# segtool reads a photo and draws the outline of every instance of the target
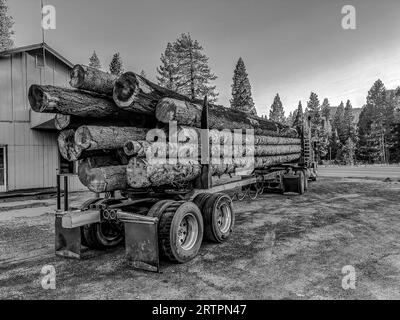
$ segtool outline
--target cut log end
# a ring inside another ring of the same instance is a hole
[[[90,146],[92,139],[89,128],[86,127],[86,126],[82,126],[78,128],[75,133],[75,144],[79,146],[83,149],[88,149]]]
[[[136,188],[143,188],[150,187],[152,184],[149,178],[149,176],[147,170],[147,166],[145,160],[143,160],[139,158],[132,158],[129,163],[127,167],[127,173],[128,183],[131,187]]]
[[[136,90],[138,82],[136,78],[135,74],[129,72],[120,76],[116,81],[114,87],[113,98],[116,104],[120,107],[125,107],[130,106],[133,102],[135,98]]]
[[[173,120],[176,119],[177,108],[178,108],[177,104],[180,103],[184,104],[184,101],[173,100],[173,99],[168,98],[164,98],[159,101],[156,108],[156,118],[160,121],[164,123],[168,123]]]
[[[31,85],[29,89],[28,95],[28,99],[32,109],[36,112],[43,112],[46,108],[47,103],[48,105],[48,98],[46,93],[40,85]]]
[[[74,138],[75,134],[74,130],[66,130],[61,132],[58,138],[58,144],[60,153],[62,157],[69,161],[76,161],[80,158],[82,151],[80,147],[75,144]]]
[[[54,121],[56,129],[58,130],[62,130],[66,128],[70,125],[71,121],[71,116],[69,115],[56,114]]]
[[[85,71],[81,65],[75,65],[71,71],[70,74],[70,85],[75,88],[77,88],[81,87],[84,82],[85,72]]]
[[[124,149],[125,154],[129,156],[134,156],[136,153],[136,146],[137,142],[135,141],[127,141],[124,145],[123,149]]]

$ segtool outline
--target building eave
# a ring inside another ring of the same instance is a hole
[[[0,56],[6,56],[17,53],[33,51],[34,50],[43,49],[43,48],[49,53],[56,57],[59,60],[70,68],[73,68],[74,64],[60,54],[55,50],[49,46],[45,43],[40,43],[38,44],[34,44],[11,49],[0,52]]]

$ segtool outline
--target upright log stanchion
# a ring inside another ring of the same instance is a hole
[[[58,173],[56,179],[57,187],[57,211],[60,211],[61,209],[61,185],[60,176]]]
[[[209,132],[208,109],[208,99],[205,95],[203,104],[201,124],[201,174],[196,184],[199,189],[208,189],[212,188],[212,177],[210,167],[210,160],[209,137]]]
[[[68,176],[65,175],[64,178],[64,211],[68,211],[68,205],[69,207],[68,200]]]

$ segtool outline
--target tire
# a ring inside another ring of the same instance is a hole
[[[198,207],[203,214],[203,208],[205,203],[211,196],[211,194],[207,193],[201,193],[196,196],[193,201]]]
[[[296,174],[298,174],[298,172],[302,172],[303,173],[304,183],[304,192],[308,190],[308,180],[307,176],[306,169],[302,169],[304,170],[300,170],[296,171]]]
[[[119,245],[123,242],[124,238],[124,234],[123,225],[119,223],[115,222],[102,222],[83,226],[81,229],[81,233],[85,242],[89,248],[98,249],[106,249],[115,247]]]
[[[298,186],[297,190],[300,195],[304,194],[305,190],[305,176],[303,172],[302,171],[298,171],[297,173],[298,179]]]
[[[154,204],[150,209],[147,215],[147,216],[151,217],[155,217],[160,218],[160,216],[165,210],[168,206],[174,202],[173,200],[161,200]]]
[[[197,205],[192,202],[173,202],[165,211],[161,216],[159,224],[159,245],[161,254],[169,260],[174,262],[183,263],[187,262],[195,258],[198,253],[202,242],[204,226],[203,225],[203,219],[200,210]]]
[[[219,243],[225,242],[229,237],[233,231],[235,220],[235,216],[232,207],[232,200],[228,195],[219,193],[211,196],[206,202],[204,206],[203,214],[204,222],[204,236],[206,240],[214,242]]]

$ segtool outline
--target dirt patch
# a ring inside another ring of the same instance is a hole
[[[29,216],[12,215],[9,220],[0,220],[0,298],[37,299],[375,299],[400,298],[400,220],[399,185],[396,181],[388,182],[358,179],[324,178],[312,183],[307,193],[301,196],[272,194],[263,195],[256,201],[235,202],[236,222],[235,230],[228,242],[221,244],[204,243],[197,258],[185,264],[173,264],[163,261],[161,274],[148,273],[131,269],[125,262],[123,247],[107,252],[96,252],[88,259],[80,261],[62,259],[52,255],[54,239],[54,223],[52,214]],[[51,264],[57,272],[57,290],[43,290],[40,284],[42,266]],[[344,290],[342,286],[343,266],[353,266],[356,273],[356,289]],[[49,208],[43,208],[43,213],[49,212]],[[9,264],[16,258],[22,260]]]

